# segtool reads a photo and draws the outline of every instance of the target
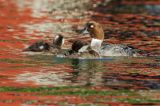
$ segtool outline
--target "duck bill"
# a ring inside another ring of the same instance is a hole
[[[86,27],[83,29],[82,29],[81,33],[84,35],[89,34],[88,28]]]

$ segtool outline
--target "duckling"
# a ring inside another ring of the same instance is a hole
[[[43,52],[48,51],[52,52],[56,51],[56,52],[61,49],[61,48],[64,43],[64,37],[61,35],[57,35],[51,44],[44,41],[39,41],[34,43],[22,51],[24,51],[24,52],[28,51],[37,52]]]
[[[71,49],[66,52],[65,52],[63,56],[61,54],[61,57],[73,58],[82,59],[86,59],[99,58],[100,57],[98,53],[96,51],[92,50],[92,48],[85,42],[83,42],[79,40],[76,41],[72,44]]]
[[[91,38],[92,38],[91,40],[90,47],[94,50],[100,54],[100,56],[131,56],[136,57],[140,55],[137,51],[137,50],[133,48],[126,45],[120,44],[110,44],[102,45],[102,44],[104,40],[104,31],[101,25],[98,23],[94,21],[89,21],[91,22],[86,23],[84,30],[85,34],[87,32],[89,33]]]
[[[40,41],[36,42],[31,45],[23,50],[24,51],[26,52],[27,51],[40,52],[45,51],[49,51],[50,47],[50,46],[47,42],[43,41]]]

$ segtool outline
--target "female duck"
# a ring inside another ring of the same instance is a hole
[[[93,39],[91,39],[91,43],[90,45],[92,49],[99,53],[100,56],[132,56],[134,57],[139,56],[139,53],[137,53],[136,49],[134,49],[128,46],[120,44],[107,44],[102,46],[102,43],[104,39],[104,32],[102,26],[98,23],[94,21],[91,21],[87,23],[85,27],[85,33],[86,31],[91,35],[89,36]]]

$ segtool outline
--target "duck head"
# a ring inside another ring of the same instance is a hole
[[[91,45],[90,45],[92,49],[98,51],[99,50],[104,39],[104,32],[102,26],[98,23],[94,21],[90,21],[88,22],[87,22],[84,29],[84,33],[88,32],[89,33],[91,38],[92,38],[91,43]]]
[[[87,31],[90,35],[90,37],[95,39],[102,40],[104,39],[104,32],[102,26],[98,23],[94,21],[90,21],[88,22],[87,22],[84,29],[84,33],[87,33]]]
[[[53,46],[54,44],[57,49],[61,49],[61,48],[64,43],[64,37],[61,35],[56,35],[55,39],[53,41]]]

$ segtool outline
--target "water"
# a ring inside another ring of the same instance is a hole
[[[77,8],[83,8],[79,13],[74,9],[77,4],[73,3],[72,8],[66,11],[61,10],[63,3],[58,6],[51,6],[55,2],[51,0],[42,1],[44,0],[22,1],[19,0],[7,1],[0,0],[0,46],[0,94],[4,96],[0,100],[0,104],[4,105],[8,104],[15,105],[59,105],[61,106],[86,104],[93,105],[122,105],[135,104],[152,105],[156,104],[159,105],[160,89],[160,55],[159,40],[160,42],[159,31],[160,24],[159,17],[159,6],[156,1],[148,5],[146,0],[146,5],[119,6],[115,5],[110,10],[106,9],[104,5],[98,4],[90,5],[89,9],[86,8],[88,0],[84,6],[82,4]],[[51,41],[56,34],[60,33],[64,35],[67,41],[64,47],[66,49],[70,48],[72,41],[77,39],[89,41],[89,38],[78,35],[74,30],[74,28],[81,28],[87,20],[91,20],[89,19],[95,20],[101,23],[105,30],[105,42],[114,43],[122,43],[131,45],[150,54],[150,57],[108,57],[100,59],[79,59],[63,58],[57,57],[51,54],[41,53],[25,53],[21,51],[33,42],[43,39],[48,42]],[[65,4],[65,9],[67,9],[69,4]],[[53,7],[55,11],[53,13]]]
[[[158,5],[153,4],[155,5],[146,5],[142,4],[132,5],[131,4],[129,5],[117,4],[119,5],[114,5],[110,8],[108,8],[100,7],[103,9],[99,11],[102,12],[115,14],[120,13],[125,13],[140,14],[146,14],[158,16],[160,15],[160,11],[159,13],[160,9],[160,6]]]
[[[160,88],[159,79],[159,57],[152,57],[148,58],[144,57],[138,58],[127,58],[129,57],[113,58],[109,57],[104,59],[76,59],[62,58],[50,56],[44,56],[38,55],[40,56],[31,56],[30,58],[37,62],[39,62],[43,64],[43,65],[52,66],[52,69],[48,68],[44,68],[40,69],[42,71],[36,72],[28,72],[17,75],[16,79],[17,81],[22,83],[23,82],[31,81],[37,84],[38,85],[45,85],[64,86],[69,86],[73,85],[80,86],[98,86],[110,88],[115,89],[158,89]],[[59,70],[58,72],[54,70]]]

